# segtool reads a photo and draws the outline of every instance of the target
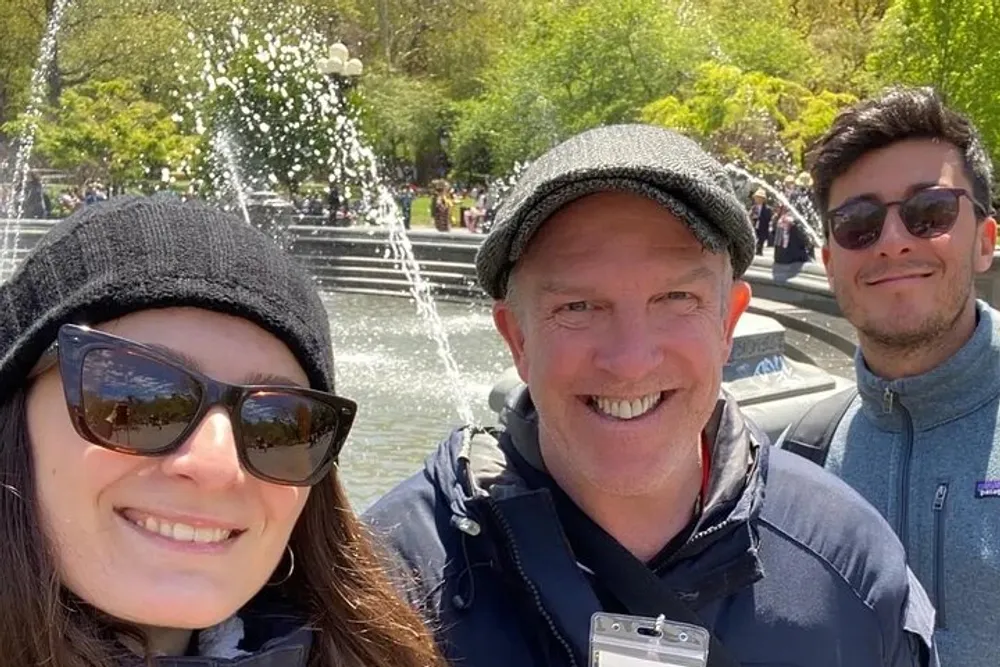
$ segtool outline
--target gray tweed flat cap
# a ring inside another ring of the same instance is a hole
[[[510,272],[541,225],[561,207],[586,195],[607,191],[630,192],[655,200],[686,223],[699,241],[711,252],[729,251],[735,276],[741,276],[751,264],[755,250],[755,234],[745,208],[735,194],[725,169],[690,139],[664,128],[644,125],[616,125],[586,131],[555,147],[532,164],[509,193],[497,213],[494,227],[477,253],[476,264],[480,285],[496,300],[504,297]]]

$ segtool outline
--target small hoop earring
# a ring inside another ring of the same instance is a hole
[[[291,577],[295,568],[295,560],[294,553],[290,545],[286,545],[286,550],[289,556],[289,569],[285,576],[280,580],[276,582],[272,582],[267,585],[271,586],[278,586],[287,582]]]

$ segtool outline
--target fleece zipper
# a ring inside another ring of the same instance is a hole
[[[945,587],[944,554],[946,507],[950,483],[942,481],[937,486],[933,503],[934,523],[934,603],[937,613],[937,628],[946,628],[945,603]]]
[[[909,552],[908,535],[908,520],[911,468],[914,431],[912,418],[908,410],[895,400],[896,395],[891,389],[886,388],[883,394],[883,412],[890,415],[897,405],[902,415],[903,426],[902,435],[901,464],[897,490],[899,509],[896,515],[895,531],[904,548]]]

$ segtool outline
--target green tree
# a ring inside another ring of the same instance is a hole
[[[375,151],[390,167],[419,164],[425,156],[441,152],[440,138],[450,119],[450,100],[444,85],[429,79],[389,72],[381,67],[370,68],[363,81],[362,118],[366,136]]]
[[[696,79],[677,96],[671,95],[650,104],[643,110],[642,120],[681,131],[699,139],[712,151],[724,159],[737,160],[749,165],[759,173],[774,175],[801,167],[804,152],[829,126],[838,111],[856,100],[853,96],[825,91],[814,93],[800,84],[759,72],[746,72],[734,66],[708,61],[696,68]]]
[[[36,0],[0,0],[0,15],[3,19],[0,23],[0,126],[23,111],[27,104],[27,90],[34,63],[38,56],[38,49],[43,27],[38,18]]]
[[[480,74],[499,53],[501,49],[517,31],[532,0],[377,0],[358,0],[358,15],[366,33],[370,56],[378,57],[387,70],[433,80],[443,85],[453,99],[463,99],[481,92]]]
[[[644,104],[677,88],[694,65],[709,54],[705,33],[683,11],[687,3],[670,0],[564,0],[539,4],[519,32],[483,73],[484,93],[461,105],[450,149],[460,174],[471,170],[486,163],[494,174],[506,173],[516,162],[534,157],[562,138],[595,125],[635,120]]]
[[[879,33],[878,45],[870,60],[871,70],[882,84],[900,83],[933,86],[956,108],[966,113],[976,122],[992,152],[994,162],[1000,161],[1000,88],[1000,57],[996,45],[997,30],[1000,25],[1000,0],[899,0],[888,13]]]
[[[788,14],[790,21],[807,42],[814,65],[810,73],[809,84],[814,89],[828,89],[838,91],[862,91],[869,84],[865,64],[872,47],[873,38],[893,0],[788,0]]]
[[[143,99],[133,82],[120,79],[109,81],[97,81],[64,90],[58,109],[50,109],[38,127],[36,151],[54,167],[74,171],[77,183],[82,184],[92,180],[100,180],[118,189],[133,186],[152,179],[159,180],[162,168],[177,169],[193,147],[193,138],[180,134],[176,124],[162,106]]]
[[[715,60],[732,65],[744,70],[755,71],[792,80],[805,80],[814,64],[812,50],[799,23],[789,20],[790,13],[789,0],[744,0],[738,3],[725,0],[708,0],[702,4],[703,15],[700,19],[711,35],[715,46]]]

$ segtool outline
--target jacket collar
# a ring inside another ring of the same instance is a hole
[[[982,301],[976,301],[977,324],[972,336],[954,355],[939,366],[923,374],[890,381],[877,376],[868,367],[859,348],[855,356],[855,366],[859,392],[863,398],[862,408],[866,416],[878,427],[884,430],[897,431],[902,427],[900,405],[907,409],[915,430],[925,430],[968,414],[1000,394],[1000,314]]]
[[[758,511],[761,498],[756,495],[760,484],[749,484],[757,481],[757,462],[763,437],[749,429],[734,399],[722,391],[715,409],[704,431],[711,450],[711,466],[707,496],[703,500],[703,509],[693,539],[702,533],[718,530],[720,524],[745,523]],[[524,459],[538,470],[546,471],[541,457],[539,443],[538,415],[528,390],[524,388],[511,394],[501,415],[501,422],[505,427],[513,445]]]
[[[557,578],[543,576],[559,561],[577,576],[581,576],[561,528],[549,490],[531,490],[512,465],[497,438],[510,438],[518,451],[528,453],[528,462],[540,463],[540,457],[531,454],[531,442],[537,443],[537,414],[526,389],[510,399],[502,417],[504,432],[467,428],[454,432],[427,464],[428,474],[445,494],[452,513],[451,525],[469,536],[477,536],[481,529],[480,522],[492,519],[491,512],[499,515],[506,527],[503,537],[510,545],[518,546],[521,565],[532,579],[541,598],[555,619],[573,619],[597,603],[587,585],[587,601],[568,595]],[[703,512],[690,541],[678,551],[661,575],[681,596],[697,607],[751,584],[762,576],[755,520],[762,506],[768,450],[764,438],[746,424],[734,400],[723,393],[705,431],[712,448],[712,469]],[[578,627],[570,621],[565,627]]]
[[[313,640],[313,631],[306,628],[300,628],[291,634],[283,637],[276,638],[264,644],[259,650],[232,658],[199,656],[173,657],[160,657],[155,659],[153,663],[156,667],[307,667]],[[138,662],[135,667],[144,663]]]
[[[291,605],[277,590],[265,589],[235,616],[214,627],[200,631],[197,636],[199,656],[159,656],[152,663],[157,667],[306,667],[312,647],[314,631],[306,626],[301,615],[296,613]],[[138,667],[147,663],[138,658],[133,662],[126,662],[125,665]]]

